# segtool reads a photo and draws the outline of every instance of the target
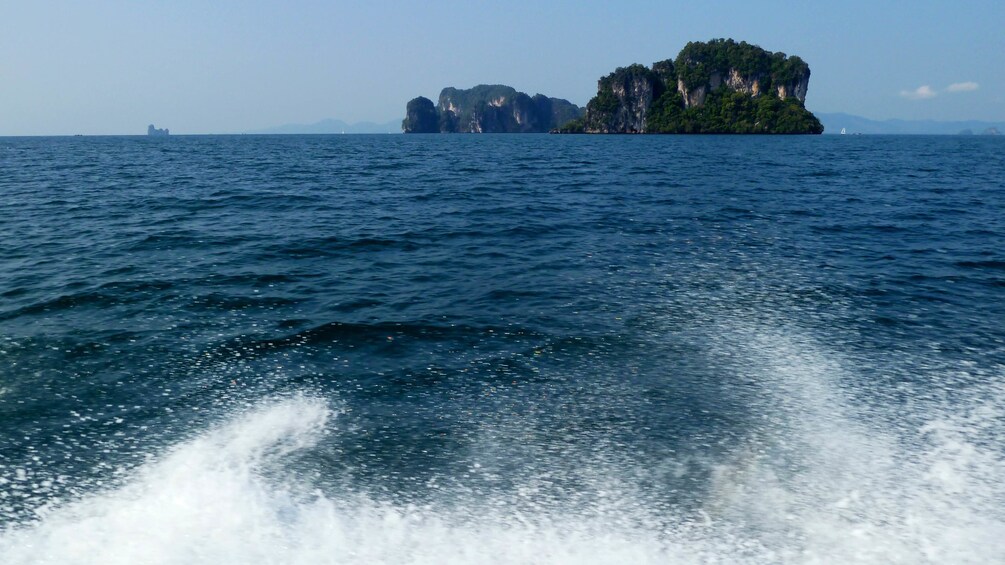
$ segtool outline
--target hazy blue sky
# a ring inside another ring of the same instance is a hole
[[[584,104],[595,92],[597,79],[618,66],[672,58],[687,41],[727,36],[803,57],[812,69],[807,108],[820,112],[846,112],[873,118],[1005,120],[1005,0],[788,2],[754,1],[467,1],[389,2],[225,0],[103,1],[0,0],[0,135],[142,133],[150,121],[178,133],[238,132],[291,122],[307,123],[327,118],[380,122],[403,117],[405,101],[420,94],[434,99],[443,86],[469,87],[481,83],[504,83],[532,94],[539,92]]]

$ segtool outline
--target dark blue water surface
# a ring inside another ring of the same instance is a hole
[[[738,563],[987,563],[1005,560],[1005,141],[994,137],[445,136],[0,138],[0,552],[16,563]]]

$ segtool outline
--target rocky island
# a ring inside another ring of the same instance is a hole
[[[563,133],[729,133],[818,134],[823,132],[823,125],[804,106],[810,74],[809,66],[799,57],[769,52],[755,45],[728,39],[718,39],[707,42],[689,42],[673,60],[664,60],[647,67],[637,64],[618,69],[598,81],[598,94],[588,102],[585,117],[566,123],[556,131]]]
[[[406,116],[402,123],[402,130],[406,133],[541,133],[551,131],[583,115],[583,109],[566,100],[547,97],[541,94],[530,96],[511,87],[502,85],[480,85],[470,89],[443,88],[436,106],[428,98],[418,97],[408,102],[406,109]]]
[[[822,123],[804,107],[810,74],[809,66],[799,57],[764,50],[758,46],[729,39],[714,39],[709,42],[689,42],[675,58],[654,63],[651,67],[635,64],[617,69],[598,81],[598,92],[583,109],[565,100],[536,95],[532,97],[503,85],[481,85],[468,90],[444,88],[435,107],[431,100],[420,96],[408,102],[402,128],[405,133],[465,132],[480,133],[527,133],[551,131],[557,133],[599,133],[818,134],[823,132]]]

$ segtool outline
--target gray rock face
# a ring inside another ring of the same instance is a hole
[[[779,98],[784,100],[788,97],[795,97],[800,103],[804,103],[807,95],[809,78],[809,71],[807,67],[806,72],[791,82],[777,85],[777,91]]]
[[[647,113],[654,100],[667,89],[660,73],[640,65],[633,65],[626,68],[620,68],[598,81],[598,96],[587,106],[584,131],[588,133],[641,133],[646,131],[647,121]]]
[[[703,105],[709,91],[709,85],[703,84],[693,88],[688,89],[682,80],[678,80],[677,86],[678,92],[682,94],[685,108],[700,107]]]
[[[611,125],[611,130],[638,133],[646,130],[646,112],[660,89],[660,85],[649,76],[635,76],[624,83],[612,85],[612,92],[618,99],[620,103]]]
[[[745,93],[751,96],[759,96],[762,92],[761,84],[764,82],[764,77],[760,75],[748,76],[742,75],[736,68],[731,68],[724,80],[725,85],[732,90]]]

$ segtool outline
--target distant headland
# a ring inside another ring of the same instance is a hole
[[[148,125],[147,134],[149,136],[169,136],[169,129],[165,128],[161,129],[156,128],[153,124]]]
[[[635,64],[617,69],[598,81],[598,92],[583,109],[567,101],[538,95],[530,97],[509,87],[483,85],[467,90],[444,88],[436,105],[426,98],[418,97],[408,102],[402,128],[405,133],[452,133],[456,132],[507,133],[552,131],[558,133],[597,133],[818,134],[824,132],[821,123],[804,105],[810,74],[809,66],[800,57],[766,51],[758,46],[729,39],[714,39],[709,42],[689,42],[675,58],[654,63],[651,67]]]
[[[511,87],[502,85],[480,85],[470,89],[443,88],[436,106],[426,97],[418,97],[408,102],[406,109],[406,116],[402,123],[402,130],[407,133],[537,133],[547,132],[581,116],[584,110],[567,100],[547,97],[541,94],[530,96]]]

